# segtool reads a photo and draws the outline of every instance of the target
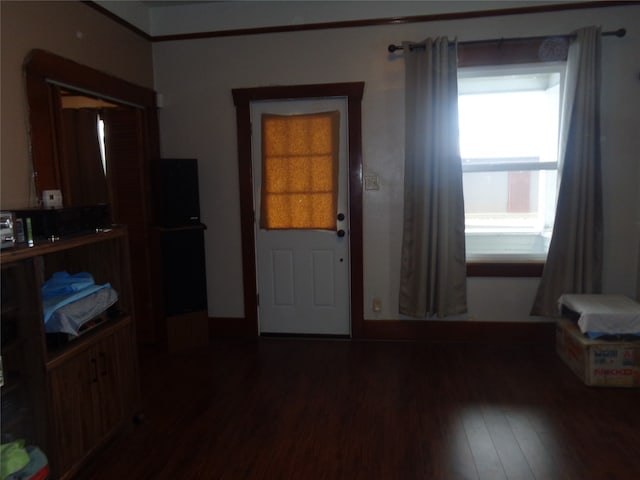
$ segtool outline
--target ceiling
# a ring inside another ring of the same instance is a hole
[[[553,1],[499,0],[489,1],[467,0],[392,1],[378,0],[326,0],[322,1],[312,0],[231,0],[223,1],[201,0],[134,0],[128,1],[96,0],[95,3],[151,36],[175,35],[208,32],[329,23],[363,20],[386,19],[428,15],[528,7],[571,2],[559,0]]]

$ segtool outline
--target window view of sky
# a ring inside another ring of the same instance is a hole
[[[540,157],[540,161],[555,161],[557,141],[558,114],[557,95],[550,95],[545,91],[529,91],[525,92],[515,92],[463,95],[459,96],[459,118],[461,155],[463,159],[518,157]]]

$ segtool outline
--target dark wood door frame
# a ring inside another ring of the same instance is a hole
[[[232,93],[236,110],[239,180],[240,193],[244,304],[245,316],[245,327],[241,330],[247,335],[258,336],[256,250],[254,224],[255,215],[254,211],[250,105],[252,101],[339,97],[345,97],[347,101],[348,117],[348,142],[350,245],[350,307],[352,337],[357,338],[362,336],[363,324],[363,288],[362,165],[361,104],[364,88],[364,82],[266,87],[233,89]]]

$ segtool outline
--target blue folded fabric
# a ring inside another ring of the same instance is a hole
[[[42,287],[42,298],[48,298],[68,295],[94,285],[95,281],[92,275],[86,272],[82,272],[71,275],[65,271],[60,271],[54,273],[49,280],[46,281]]]
[[[101,285],[96,284],[91,274],[83,272],[74,275],[70,275],[66,272],[56,272],[42,285],[42,293],[44,320],[45,325],[56,310],[62,307],[96,292],[101,289],[112,287],[109,283]]]

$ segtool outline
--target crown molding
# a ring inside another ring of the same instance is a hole
[[[398,25],[413,23],[421,23],[490,17],[547,13],[563,11],[638,5],[640,1],[624,1],[612,0],[563,3],[499,9],[458,12],[372,19],[330,22],[250,28],[197,32],[167,35],[150,35],[93,1],[82,0],[83,3],[105,15],[148,41],[155,42],[175,41],[199,39],[255,35],[275,33],[295,32],[328,29]]]

